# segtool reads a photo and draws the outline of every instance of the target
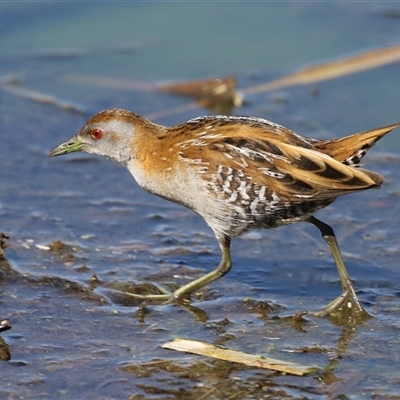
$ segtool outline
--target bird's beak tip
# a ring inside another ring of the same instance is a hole
[[[52,150],[50,151],[49,156],[50,157],[58,156],[74,152],[81,151],[82,151],[83,146],[83,142],[76,136],[71,139],[59,145]]]

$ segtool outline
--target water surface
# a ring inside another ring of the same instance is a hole
[[[0,89],[0,230],[10,237],[5,253],[10,263],[2,262],[0,274],[0,319],[10,318],[13,329],[1,334],[0,347],[8,349],[12,359],[1,362],[1,398],[215,398],[339,398],[396,398],[400,397],[399,359],[400,299],[399,247],[400,181],[400,131],[387,135],[365,158],[364,166],[387,176],[382,189],[345,197],[317,215],[335,228],[346,262],[361,301],[375,318],[354,326],[306,315],[302,322],[289,318],[295,311],[320,309],[341,292],[337,273],[326,246],[314,227],[300,224],[271,231],[261,231],[233,241],[233,271],[194,297],[191,307],[147,305],[138,308],[138,303],[115,293],[112,289],[151,283],[169,287],[186,282],[214,268],[220,260],[219,248],[208,226],[192,212],[143,192],[124,169],[106,160],[83,154],[54,159],[46,157],[51,148],[75,134],[91,114],[105,108],[122,107],[146,116],[187,105],[190,100],[162,93],[96,84],[90,78],[127,79],[148,84],[225,75],[236,75],[240,90],[315,63],[399,41],[400,20],[393,17],[396,4],[325,3],[119,3],[3,3],[0,7],[1,77],[17,77],[20,87],[53,96],[60,102],[72,103],[72,112],[43,101],[33,101]],[[299,133],[319,138],[335,137],[399,121],[399,64],[395,64],[311,86],[304,86],[246,97],[244,105],[233,113],[261,116],[284,125]],[[236,349],[318,367],[318,372],[301,378],[165,350],[160,345],[177,337],[198,339]],[[154,120],[170,126],[211,111],[198,108]]]

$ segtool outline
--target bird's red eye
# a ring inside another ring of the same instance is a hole
[[[92,138],[97,139],[95,140],[101,139],[103,135],[103,131],[101,129],[97,128],[91,131],[91,134]]]

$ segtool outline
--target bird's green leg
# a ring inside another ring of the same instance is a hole
[[[223,238],[219,238],[219,242],[222,254],[222,258],[217,268],[209,273],[198,278],[179,288],[173,292],[169,292],[164,289],[160,289],[164,294],[159,294],[141,295],[132,293],[124,292],[125,294],[138,299],[151,300],[164,300],[168,302],[172,302],[175,300],[179,300],[191,295],[203,287],[228,273],[231,268],[230,245],[231,239],[226,236],[221,237]]]
[[[176,290],[173,294],[174,298],[180,299],[195,292],[203,287],[208,284],[218,279],[223,276],[230,271],[232,263],[231,264],[230,249],[230,238],[225,236],[219,241],[221,249],[222,257],[221,261],[216,269],[205,275],[197,279],[192,281]]]
[[[354,313],[363,314],[367,314],[361,305],[358,299],[342,258],[337,240],[333,229],[328,225],[319,220],[314,217],[311,217],[306,220],[316,226],[320,231],[323,238],[327,243],[329,247],[337,267],[343,291],[343,293],[321,310],[314,314],[318,316],[334,315],[342,312],[344,308],[346,308]]]

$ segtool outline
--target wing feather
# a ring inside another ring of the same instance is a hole
[[[383,181],[383,177],[373,172],[349,166],[342,163],[314,148],[307,148],[283,142],[278,138],[264,134],[253,138],[242,136],[228,136],[202,135],[202,140],[195,146],[188,146],[182,149],[181,154],[186,160],[199,159],[199,151],[201,147],[202,161],[208,164],[208,172],[204,174],[217,174],[218,167],[230,168],[234,171],[242,171],[256,184],[276,192],[282,200],[301,201],[312,201],[320,199],[326,199],[373,187],[378,187]],[[189,153],[196,152],[196,157]]]

